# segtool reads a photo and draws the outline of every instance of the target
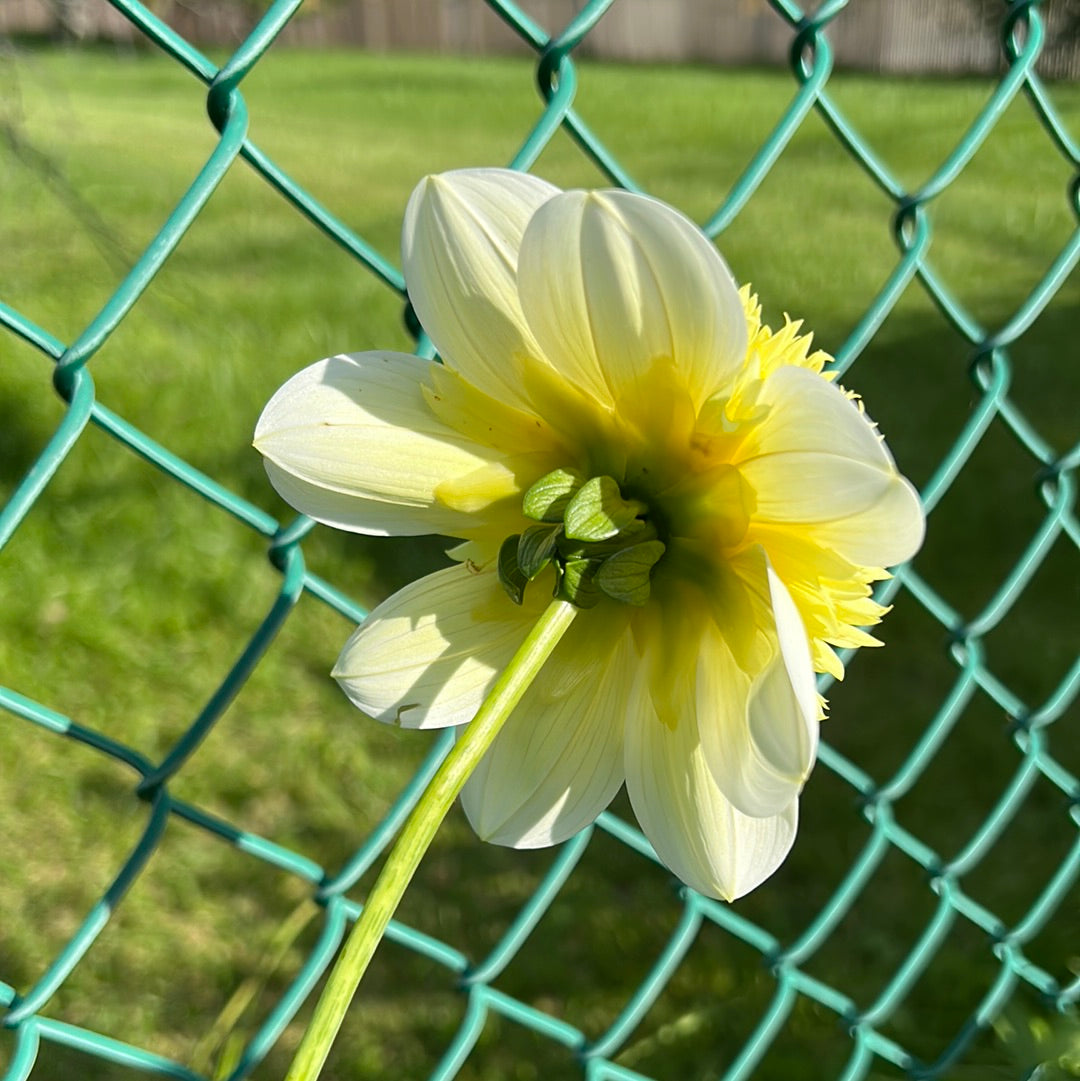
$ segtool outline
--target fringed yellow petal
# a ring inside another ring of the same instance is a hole
[[[844,666],[833,649],[820,638],[812,638],[812,654],[815,671],[828,674],[838,681],[842,681],[845,673]],[[821,699],[822,708],[824,708],[824,699]]]
[[[879,641],[862,629],[877,624],[888,610],[871,598],[872,583],[889,576],[882,568],[865,568],[849,563],[833,551],[818,544],[810,537],[791,531],[755,526],[750,535],[767,550],[771,561],[787,587],[799,611],[811,640],[815,669],[842,680],[843,666],[830,646],[845,648],[880,645]]]
[[[833,358],[822,350],[810,351],[814,336],[810,333],[803,335],[798,333],[802,326],[802,320],[792,321],[785,312],[783,328],[775,332],[761,321],[761,307],[757,297],[747,284],[740,289],[740,298],[743,305],[749,337],[748,356],[756,359],[762,378],[787,365],[802,367],[819,374]]]

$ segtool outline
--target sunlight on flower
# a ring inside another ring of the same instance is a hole
[[[352,702],[374,718],[418,729],[465,725],[555,592],[583,609],[465,787],[464,810],[481,838],[522,849],[557,844],[596,819],[625,781],[638,821],[662,860],[689,885],[710,896],[732,899],[754,888],[780,865],[796,836],[798,796],[815,760],[821,711],[813,671],[844,675],[834,648],[877,644],[866,631],[885,611],[871,599],[871,584],[917,551],[924,531],[919,501],[856,399],[834,385],[797,322],[770,331],[749,288],[738,289],[715,247],[687,218],[656,200],[624,192],[563,192],[532,176],[486,168],[428,177],[414,192],[406,212],[402,252],[410,299],[445,364],[384,351],[332,357],[298,373],[269,402],[255,432],[272,484],[294,507],[331,526],[376,535],[446,534],[460,539],[453,566],[410,584],[375,609],[346,645],[333,672]]]

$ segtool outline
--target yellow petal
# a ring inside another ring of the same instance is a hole
[[[784,366],[792,365],[806,368],[818,374],[831,359],[829,355],[820,350],[810,353],[813,334],[798,335],[802,321],[792,321],[786,314],[784,325],[779,331],[773,332],[769,327],[762,325],[756,296],[751,296],[748,291],[743,295],[747,310],[750,338],[748,352],[756,356],[761,374],[766,376]]]
[[[409,584],[373,610],[345,646],[332,673],[352,702],[371,717],[410,728],[434,728],[464,724],[472,719],[491,686],[523,640],[539,612],[530,599],[520,608],[505,595],[493,570],[478,570],[467,562],[438,572]]]
[[[677,211],[648,197],[617,191],[597,193],[574,191],[549,199],[534,215],[521,242],[518,275],[522,309],[547,358],[567,379],[586,388],[598,401],[611,403],[646,397],[646,383],[657,364],[671,364],[696,407],[732,376],[745,355],[747,340],[746,319],[734,280],[716,249],[692,223]]]
[[[471,515],[486,512],[481,517],[486,520],[491,518],[511,527],[509,533],[521,528],[521,504],[523,495],[534,482],[556,467],[554,463],[560,460],[547,451],[506,457],[440,483],[435,490],[435,497],[443,506]]]
[[[673,728],[683,721],[692,721],[694,715],[695,673],[702,635],[710,620],[710,607],[696,584],[685,580],[681,576],[665,573],[662,561],[654,576],[650,604],[632,614],[632,627],[638,653],[643,659],[641,693],[649,698],[652,710],[661,723]]]
[[[566,453],[549,423],[531,410],[518,408],[485,394],[445,365],[435,365],[431,370],[423,392],[431,411],[448,426],[476,441],[511,455],[527,453],[546,453],[559,462],[567,460]]]
[[[527,358],[539,356],[539,349],[521,314],[516,281],[518,253],[524,229],[533,212],[559,190],[546,182],[529,175],[502,169],[469,169],[426,177],[415,190],[405,212],[402,246],[405,277],[411,301],[422,324],[447,364],[490,397],[518,406],[522,405],[520,371]]]
[[[437,419],[424,401],[420,386],[433,364],[410,355],[373,352],[328,358],[299,372],[276,392],[258,421],[254,443],[265,458],[271,483],[290,504],[318,520],[343,529],[378,535],[454,534],[474,524],[467,515],[438,504],[435,493],[440,484],[498,464],[499,452],[474,442]]]
[[[806,535],[810,531],[754,524],[748,537],[767,551],[770,562],[787,587],[811,639],[815,669],[843,679],[843,666],[829,645],[844,647],[876,646],[882,644],[860,628],[875,625],[888,610],[871,599],[871,583],[889,576],[882,568],[861,567],[842,558],[836,551]]]

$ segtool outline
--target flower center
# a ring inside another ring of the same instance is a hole
[[[556,469],[536,482],[524,493],[523,514],[538,524],[504,540],[497,559],[500,582],[513,601],[521,605],[527,584],[551,564],[556,574],[555,595],[585,609],[596,605],[604,596],[633,606],[645,605],[650,595],[652,570],[666,551],[655,520],[644,501],[624,497],[617,482],[607,474],[588,478],[574,469]]]

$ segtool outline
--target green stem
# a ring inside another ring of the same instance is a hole
[[[285,1081],[315,1081],[321,1071],[353,995],[415,871],[456,797],[522,696],[568,628],[579,609],[567,601],[555,600],[548,605],[439,769],[406,822],[331,973]]]

